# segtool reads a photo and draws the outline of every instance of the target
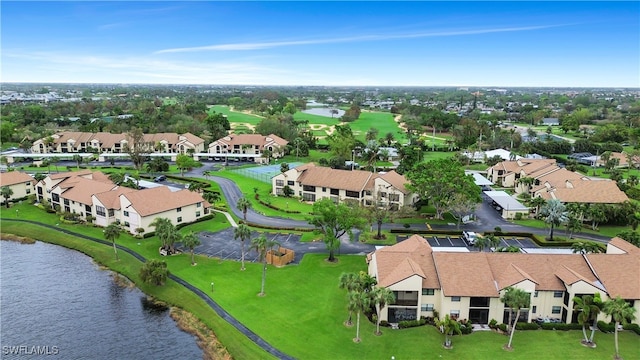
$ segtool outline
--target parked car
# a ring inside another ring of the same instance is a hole
[[[477,234],[474,232],[470,232],[464,231],[462,236],[465,241],[466,242],[470,245],[474,245],[477,238]]]
[[[166,176],[164,175],[160,175],[154,178],[154,182],[161,182],[166,180]]]

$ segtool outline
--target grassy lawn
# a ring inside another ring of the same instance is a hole
[[[255,115],[247,114],[241,112],[231,111],[229,107],[225,105],[214,105],[209,107],[207,111],[210,115],[213,111],[226,115],[230,123],[244,123],[254,125],[258,124],[262,119],[261,117]]]
[[[581,359],[610,359],[613,353],[613,335],[598,333],[595,337],[599,347],[589,350],[579,345],[581,331],[519,331],[514,335],[514,351],[506,352],[500,347],[508,341],[506,336],[490,332],[481,332],[453,338],[454,350],[444,350],[441,346],[444,337],[430,326],[401,330],[383,329],[384,335],[380,337],[374,336],[375,325],[361,318],[361,344],[353,343],[356,327],[348,328],[342,325],[347,316],[345,291],[337,288],[337,279],[342,272],[366,270],[364,256],[339,256],[339,263],[326,263],[326,254],[308,254],[299,265],[280,268],[268,267],[264,298],[256,296],[260,289],[261,264],[247,263],[247,271],[241,272],[237,262],[201,257],[197,258],[198,266],[191,266],[187,254],[166,258],[171,272],[195,285],[208,294],[242,323],[279,349],[299,359],[318,359],[333,358],[340,359],[371,358],[388,359],[394,356],[399,359],[432,358],[467,359],[487,359],[504,358],[523,359],[546,358]],[[137,274],[141,263],[121,252],[121,261],[114,261],[111,248],[33,226],[26,227],[21,224],[2,221],[3,231],[42,239],[74,248],[94,256],[97,261],[127,275],[145,291],[169,303],[181,306],[193,312],[212,328],[236,358],[267,358],[268,356],[218,317],[198,299],[172,281],[163,287],[151,287],[140,283]],[[639,359],[640,343],[636,334],[627,331],[620,334],[621,354],[627,359]],[[121,237],[119,242],[149,257],[158,257],[157,252],[141,248],[136,242]],[[55,217],[40,212],[40,220],[55,221]],[[22,209],[25,216],[35,216],[39,212]],[[12,211],[3,211],[2,217],[7,217]],[[215,287],[212,292],[210,284],[213,280]],[[98,229],[85,227],[95,233]],[[76,226],[73,230],[85,228]]]

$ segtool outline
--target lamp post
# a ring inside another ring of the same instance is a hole
[[[352,159],[351,168],[352,172],[354,170],[355,154],[355,149],[353,149],[352,152]]]

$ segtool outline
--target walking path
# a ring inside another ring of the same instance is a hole
[[[266,351],[279,359],[292,360],[296,358],[290,356],[275,348],[255,333],[241,323],[226,311],[216,302],[204,292],[177,276],[170,273],[168,277],[180,284],[197,295],[202,299],[221,317],[250,339],[257,345]],[[110,242],[71,231],[47,224],[40,223],[35,221],[18,219],[3,219],[3,221],[13,221],[38,225],[60,232],[77,237],[92,241],[109,246],[113,246]],[[141,262],[145,263],[147,259],[129,248],[116,244],[117,248],[131,255]]]

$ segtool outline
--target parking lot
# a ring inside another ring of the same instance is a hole
[[[439,235],[422,235],[432,247],[453,247],[466,248],[472,251],[477,251],[477,248],[473,246],[469,246],[460,236],[450,235]],[[503,247],[514,246],[520,248],[538,248],[537,244],[532,240],[528,238],[516,237],[499,237],[500,241],[497,247]],[[408,239],[409,236],[404,235],[396,237],[398,242]],[[489,249],[485,249],[485,251],[492,251]]]

